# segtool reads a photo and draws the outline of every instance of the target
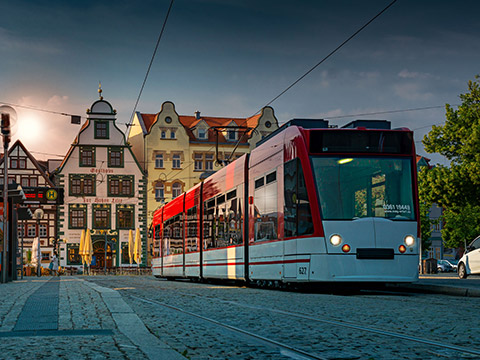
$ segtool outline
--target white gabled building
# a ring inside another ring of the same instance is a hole
[[[78,252],[82,229],[90,229],[91,233],[95,258],[92,267],[104,268],[106,260],[106,267],[129,266],[128,246],[129,230],[140,229],[142,242],[142,266],[147,266],[147,242],[145,180],[144,174],[130,147],[126,142],[124,133],[116,126],[116,110],[101,96],[87,111],[87,118],[64,160],[58,170],[56,180],[59,186],[64,187],[65,197],[65,204],[59,207],[59,237],[66,240],[62,245],[64,257],[60,266],[81,266],[81,261]]]

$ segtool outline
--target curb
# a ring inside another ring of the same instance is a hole
[[[425,284],[421,285],[417,284],[412,284],[410,285],[394,286],[394,288],[399,290],[406,291],[411,291],[423,293],[438,294],[442,294],[451,296],[470,297],[480,297],[480,289],[466,288],[456,287],[452,286],[438,285],[429,285]]]

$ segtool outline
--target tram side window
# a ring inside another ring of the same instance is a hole
[[[198,214],[197,210],[197,206],[195,206],[187,210],[187,225],[186,248],[186,252],[193,252],[198,250],[198,244],[199,238],[197,228]]]
[[[284,164],[284,233],[285,237],[301,236],[302,235],[312,234],[314,229],[313,226],[310,206],[304,175],[300,160],[296,158]]]
[[[214,198],[204,202],[204,212],[203,229],[204,245],[204,249],[207,249],[216,247],[215,244],[214,232],[215,230],[214,224],[215,208],[215,200]]]
[[[167,255],[182,254],[183,252],[183,214],[178,214],[165,221],[164,224],[163,254]]]
[[[216,238],[216,248],[224,247],[228,246],[227,222],[227,213],[226,206],[225,195],[221,195],[217,197],[217,204],[215,210],[215,230],[214,235]]]
[[[243,242],[242,230],[243,226],[242,219],[242,208],[241,201],[239,197],[237,197],[237,191],[236,189],[227,193],[227,207],[226,205],[227,213],[227,231],[228,245],[235,245],[242,244]]]
[[[154,226],[154,230],[153,243],[155,256],[158,256],[160,252],[160,240],[161,236],[160,229],[160,225],[156,225]]]
[[[254,199],[255,207],[255,241],[264,241],[276,239],[278,238],[277,233],[278,223],[277,190],[276,171],[274,171],[269,173],[265,176],[256,180],[255,185]]]

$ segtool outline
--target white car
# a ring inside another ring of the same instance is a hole
[[[472,274],[480,274],[480,236],[479,236],[473,240],[471,244],[467,247],[467,251],[459,261],[458,263],[458,267],[457,271],[459,278],[463,279]]]

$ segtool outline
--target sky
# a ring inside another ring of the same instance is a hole
[[[164,101],[172,101],[180,115],[192,115],[198,110],[203,116],[251,117],[388,5],[390,0],[349,1],[345,0],[263,0],[254,1],[212,0],[175,0],[147,80],[136,110],[145,113],[158,113]],[[123,131],[130,119],[171,0],[111,1],[16,0],[0,2],[0,104],[13,104],[18,116],[13,140],[20,139],[37,159],[60,158],[66,154],[81,126],[70,124],[70,117],[28,109],[35,108],[85,117],[87,108],[98,99],[98,85],[101,81],[104,98],[117,110],[117,122]],[[445,104],[459,105],[459,94],[467,92],[467,83],[480,73],[480,26],[478,1],[399,0],[349,42],[271,105],[280,124],[294,118],[327,118],[332,125],[343,125],[355,119],[373,119],[390,120],[393,127],[407,127],[414,130],[418,154],[432,159],[432,163],[449,163],[439,155],[425,153],[421,140],[433,125],[442,125],[445,120]],[[357,115],[425,107],[432,109],[372,115]]]

